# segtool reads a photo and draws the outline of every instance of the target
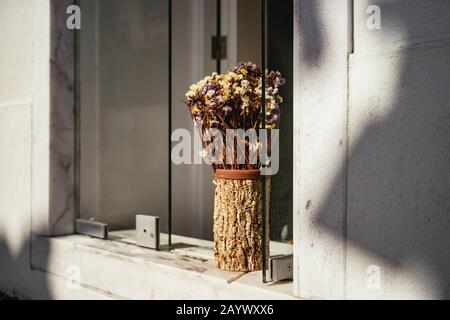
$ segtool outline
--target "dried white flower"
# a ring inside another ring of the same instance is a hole
[[[208,153],[206,149],[203,149],[199,151],[199,155],[203,158],[207,158],[205,157],[209,154]]]
[[[250,143],[249,146],[249,150],[252,151],[258,151],[259,147],[260,147],[261,143],[257,141],[253,142],[255,143]]]

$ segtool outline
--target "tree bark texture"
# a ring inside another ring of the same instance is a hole
[[[214,251],[216,266],[221,269],[229,271],[253,271],[262,269],[262,218],[262,183],[260,179],[254,180],[247,180],[225,179],[216,178],[215,204],[214,207]],[[267,222],[266,234],[268,239],[268,224]],[[267,241],[267,253],[266,257],[268,258],[268,250],[269,244]],[[268,201],[267,202],[267,212],[269,212]],[[267,178],[269,187],[271,181]],[[267,197],[268,199],[270,194],[268,191]]]

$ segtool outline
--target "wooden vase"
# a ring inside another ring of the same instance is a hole
[[[215,180],[216,186],[214,208],[214,253],[216,266],[221,269],[229,271],[253,271],[262,269],[263,254],[262,237],[262,184],[260,170],[237,170],[215,169]],[[268,245],[266,245],[267,253],[266,257],[269,258]],[[266,236],[268,241],[268,223],[266,223],[267,228]]]

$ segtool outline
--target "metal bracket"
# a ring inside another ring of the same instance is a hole
[[[76,222],[76,233],[83,234],[96,238],[107,239],[108,235],[108,225],[104,223],[93,221],[94,220],[77,219]]]
[[[145,247],[158,250],[159,249],[160,241],[159,217],[155,216],[143,215],[136,215],[136,244],[139,246]]]
[[[271,257],[269,261],[269,269],[272,281],[277,281],[284,280],[293,279],[293,255],[282,255],[280,256]]]
[[[227,59],[227,36],[221,36],[219,42],[217,36],[212,36],[212,40],[211,45],[212,43],[211,51],[212,59],[215,60],[220,60]]]

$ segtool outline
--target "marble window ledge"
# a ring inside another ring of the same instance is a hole
[[[227,272],[215,268],[212,258],[212,247],[209,241],[177,236],[172,237],[175,249],[170,252],[153,250],[136,246],[133,239],[133,231],[112,232],[109,240],[96,239],[81,235],[72,235],[56,237],[32,236],[31,260],[32,268],[68,279],[73,279],[79,269],[80,286],[94,290],[111,298],[124,299],[296,299],[293,295],[293,285],[291,281],[263,284],[261,280],[261,272],[239,273]],[[274,244],[271,248],[278,253],[286,253],[289,248]]]

